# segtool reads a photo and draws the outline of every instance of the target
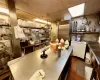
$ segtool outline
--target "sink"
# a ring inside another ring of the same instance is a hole
[[[88,42],[89,45],[94,46],[100,46],[100,44],[97,42]]]
[[[92,46],[90,45],[91,48],[96,50],[100,50],[100,46]]]
[[[93,50],[94,54],[98,57],[100,57],[100,50]]]

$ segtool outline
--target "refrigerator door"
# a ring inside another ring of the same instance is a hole
[[[65,40],[69,40],[69,26],[71,25],[68,24],[64,24],[66,25],[59,25],[58,35],[59,39],[63,38]]]
[[[73,56],[74,56],[84,59],[86,46],[86,42],[79,42],[73,41],[72,40],[71,45],[73,48]]]

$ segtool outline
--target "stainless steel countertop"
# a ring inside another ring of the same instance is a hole
[[[72,47],[70,46],[68,50],[64,50],[61,52],[61,56],[62,57],[58,58],[57,53],[53,53],[53,51],[49,48],[46,52],[47,55],[48,53],[48,58],[44,59],[44,60],[40,58],[40,56],[42,53],[41,54],[42,49],[39,50],[32,53],[28,54],[23,57],[21,57],[17,59],[13,60],[9,62],[8,61],[8,66],[9,66],[13,76],[15,80],[29,80],[36,71],[40,69],[43,69],[45,73],[46,73],[45,78],[44,80],[58,80],[58,78],[59,78],[62,71],[68,59],[72,52]]]
[[[90,50],[93,54],[99,66],[100,64],[100,44],[97,42],[89,42],[88,45],[90,49]]]

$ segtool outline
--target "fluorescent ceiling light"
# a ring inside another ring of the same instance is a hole
[[[50,24],[52,23],[44,20],[43,20],[36,18],[38,19],[34,19],[34,21],[46,24]]]
[[[74,17],[75,17],[84,15],[84,11],[85,3],[79,5],[69,8],[68,9],[68,10],[73,18]]]
[[[2,8],[0,8],[0,12],[8,14],[9,13],[8,9]]]

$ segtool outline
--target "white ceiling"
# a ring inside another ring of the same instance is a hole
[[[18,16],[22,16],[23,17],[32,19],[37,17],[50,20],[51,21],[53,21],[63,19],[65,14],[69,14],[68,13],[67,9],[70,7],[80,4],[85,2],[86,3],[85,12],[86,16],[88,14],[96,13],[94,12],[100,11],[100,5],[99,7],[100,0],[15,0],[17,12]],[[0,0],[0,6],[4,6],[5,4],[5,0]]]

